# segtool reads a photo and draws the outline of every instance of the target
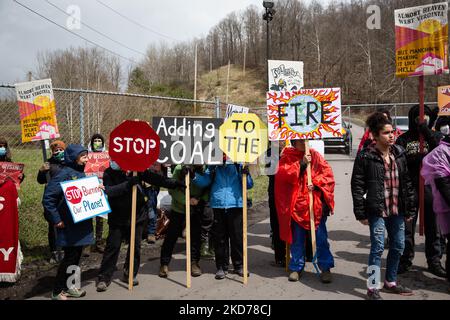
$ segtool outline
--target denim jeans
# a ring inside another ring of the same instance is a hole
[[[305,242],[306,235],[308,231],[303,228],[292,220],[293,243],[290,248],[291,250],[291,259],[289,265],[289,270],[299,272],[303,270],[305,265],[305,255],[306,251]],[[334,260],[329,247],[326,225],[327,216],[323,216],[316,232],[317,252],[317,262],[321,271],[327,271],[334,267]]]
[[[381,258],[384,251],[385,229],[387,230],[389,241],[389,249],[387,258],[386,273],[385,277],[387,282],[395,282],[397,279],[397,273],[399,262],[405,246],[405,223],[403,215],[395,215],[385,218],[373,215],[368,218],[369,222],[371,246],[368,265],[371,266],[376,266],[381,269]]]
[[[148,199],[146,204],[146,208],[148,213],[149,220],[147,230],[148,228],[148,235],[155,235],[156,231],[157,216],[156,211],[157,213],[157,198],[159,191],[152,188],[147,188],[143,190]]]

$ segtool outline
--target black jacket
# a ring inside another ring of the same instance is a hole
[[[355,160],[353,170],[351,181],[351,187],[353,202],[353,209],[357,220],[361,220],[368,219],[369,215],[374,215],[381,216],[385,208],[384,182],[385,172],[384,163],[381,157],[368,148],[361,151]],[[408,173],[407,162],[404,149],[400,146],[394,145],[392,148],[395,159],[397,165],[400,182],[399,189],[399,200],[398,198],[399,213],[406,217],[413,217],[416,213],[416,195]]]
[[[402,146],[406,151],[406,155],[410,177],[415,188],[418,190],[420,169],[423,158],[438,145],[440,140],[438,135],[429,128],[432,126],[431,120],[428,128],[426,125],[418,126],[415,122],[415,118],[419,116],[419,106],[413,106],[408,113],[409,123],[408,131],[398,137],[395,144]],[[424,138],[424,152],[422,155],[419,151],[419,132],[423,134]],[[424,111],[431,119],[433,116],[431,109],[425,105]]]
[[[127,176],[126,173],[121,170],[114,170],[109,167],[105,170],[103,178],[103,184],[105,187],[105,191],[112,211],[108,215],[108,223],[111,225],[121,226],[130,225],[131,221],[132,201],[132,191],[131,176]],[[166,187],[164,188],[173,189],[185,185],[173,179],[170,179],[148,170],[143,173],[139,173],[138,175],[142,183],[137,185],[136,219],[136,224],[144,221],[148,218],[146,210],[143,210],[146,202],[143,190],[142,181],[144,181],[155,186]]]
[[[64,166],[64,165],[63,161],[59,161],[57,160],[52,156],[49,160],[50,165],[50,169],[45,171],[38,171],[37,180],[38,184],[47,184],[50,180],[52,178],[58,174]]]

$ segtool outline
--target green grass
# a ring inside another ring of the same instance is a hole
[[[252,200],[254,204],[259,203],[257,202],[267,201],[268,197],[268,182],[269,180],[267,176],[260,176],[254,179],[254,187],[248,191],[251,196]]]
[[[43,214],[43,208],[41,202],[44,189],[44,185],[38,184],[36,179],[38,171],[43,162],[41,149],[12,149],[13,162],[25,163],[24,171],[25,175],[25,179],[21,185],[19,195],[21,202],[19,209],[19,229],[21,246],[24,254],[25,263],[38,259],[44,259],[48,254],[48,246],[47,233],[48,225]]]

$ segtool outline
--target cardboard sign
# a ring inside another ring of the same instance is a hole
[[[20,180],[19,178],[22,173],[23,175],[24,165],[25,164],[20,163],[4,162],[0,162],[0,181],[3,181],[7,179],[10,179],[15,183],[17,190],[20,190]]]
[[[51,79],[19,83],[15,84],[19,109],[22,132],[22,142],[38,141],[42,140],[59,138],[60,136],[58,129],[56,115],[56,105],[53,93]]]
[[[268,60],[269,86],[269,91],[289,91],[298,90],[304,87],[303,73],[303,62],[299,61],[270,60]]]
[[[249,112],[249,108],[247,107],[240,106],[229,104],[228,104],[226,113],[225,118],[225,120],[229,118],[232,114],[237,113],[247,113]]]
[[[438,115],[441,116],[450,116],[450,86],[441,86],[443,87],[438,87],[438,103],[439,111]]]
[[[152,126],[156,131],[160,138],[160,152],[158,162],[162,164],[166,163],[175,164],[190,164],[199,165],[203,164],[218,165],[222,164],[223,158],[223,154],[219,146],[219,128],[223,121],[222,119],[212,118],[164,117],[153,117]]]
[[[341,92],[340,88],[328,88],[324,89],[304,89],[296,91],[284,92],[267,92],[267,108],[269,139],[270,141],[299,139],[319,139],[335,137],[342,137],[341,126]]]
[[[99,188],[100,183],[97,176],[95,176],[60,183],[63,190],[66,201],[72,215],[74,223],[77,223],[101,215],[111,212],[109,204],[102,189]]]
[[[267,134],[267,129],[265,125],[256,114],[251,113],[247,114],[241,114],[235,113],[228,119],[224,123],[220,128],[220,147],[225,154],[234,162],[239,163],[252,163],[256,161],[260,155],[266,152],[268,147]]]
[[[85,171],[86,176],[96,176],[100,179],[103,179],[103,174],[105,170],[109,167],[110,158],[108,152],[89,152],[88,155],[88,161],[85,167]]]
[[[449,73],[448,60],[448,20],[447,16],[448,6],[446,2],[437,3],[403,9],[395,10],[396,57],[396,76],[401,77],[422,76]]]

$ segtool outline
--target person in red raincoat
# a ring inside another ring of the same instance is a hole
[[[334,189],[335,183],[332,169],[319,152],[310,148],[310,155],[305,155],[305,140],[291,140],[292,147],[286,147],[282,153],[275,181],[275,194],[276,206],[279,222],[280,238],[291,245],[291,259],[289,265],[290,274],[289,281],[298,281],[305,266],[305,236],[311,228],[310,224],[309,201],[309,190],[313,191],[313,204],[314,218],[316,230],[317,258],[318,265],[321,271],[321,281],[329,284],[332,280],[330,269],[334,266],[334,260],[329,247],[326,226],[327,215],[334,212]],[[307,172],[307,163],[311,163],[312,185],[308,185]]]

